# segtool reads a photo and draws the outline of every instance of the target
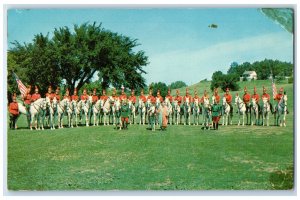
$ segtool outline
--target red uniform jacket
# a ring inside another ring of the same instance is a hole
[[[24,102],[25,104],[30,105],[31,101],[31,96],[32,95],[28,94],[24,96]]]
[[[262,98],[267,98],[269,102],[270,98],[270,95],[266,93],[262,95]]]
[[[231,104],[232,100],[232,96],[229,94],[225,94],[226,102],[229,104]]]
[[[88,95],[81,95],[81,100],[86,101],[84,100],[88,100]]]
[[[278,102],[278,104],[281,99],[283,95],[284,94],[277,94],[274,99],[275,100],[279,101]]]
[[[127,98],[126,94],[121,95],[123,94],[120,95],[120,100],[123,101],[121,100],[126,100]]]
[[[58,94],[54,94],[54,96],[55,96],[57,101],[59,102],[60,100],[60,95]]]
[[[13,115],[19,115],[18,103],[16,102],[11,102],[9,105],[9,113],[11,113]]]
[[[169,95],[164,98],[166,99],[167,97],[172,104],[173,101],[173,97],[170,95]]]
[[[134,96],[129,96],[129,98],[128,99],[135,104],[136,102],[136,97]]]
[[[72,95],[71,100],[78,101],[79,97],[78,95]]]
[[[104,95],[103,94],[100,98],[101,100],[106,101],[108,98],[108,96]]]
[[[244,94],[243,98],[243,102],[246,104],[250,103],[250,98],[251,100],[250,94],[246,93],[248,94]]]
[[[34,93],[31,97],[31,102],[33,102],[42,97],[40,96],[42,95]]]
[[[179,105],[180,105],[182,101],[182,97],[180,96],[176,96],[174,99],[174,101],[177,101]]]
[[[253,98],[257,101],[255,102],[258,103],[260,98],[258,94],[253,94],[252,97]]]
[[[140,98],[138,99],[142,99],[142,100],[145,104],[147,100],[145,96],[143,95],[142,95],[138,97]]]
[[[98,100],[99,99],[97,95],[93,95],[92,98],[92,103],[95,104]]]

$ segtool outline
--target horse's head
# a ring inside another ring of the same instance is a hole
[[[197,98],[194,100],[194,105],[197,106],[199,105],[199,102]]]
[[[114,103],[114,106],[116,110],[119,110],[121,106],[120,100],[118,99],[116,99]]]

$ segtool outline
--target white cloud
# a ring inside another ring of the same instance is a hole
[[[166,52],[162,54],[149,55],[150,63],[148,67],[148,73],[147,77],[148,83],[161,81],[163,82],[170,83],[177,80],[183,80],[188,84],[197,82],[205,78],[210,79],[212,74],[217,70],[225,72],[229,69],[230,64],[234,61],[238,62],[238,63],[259,61],[265,59],[277,59],[283,61],[293,62],[293,36],[288,33],[276,33],[230,41],[217,44],[203,49],[199,45],[199,49],[192,51],[188,49],[178,50]]]

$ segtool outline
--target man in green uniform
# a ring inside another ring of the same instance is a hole
[[[213,126],[214,130],[218,130],[218,124],[220,117],[222,108],[218,103],[217,105],[217,101],[214,101],[214,104],[212,106],[212,112]]]
[[[125,98],[122,102],[121,111],[121,117],[122,125],[123,129],[128,129],[127,126],[128,125],[128,121],[130,113],[129,104],[128,106],[127,101]]]

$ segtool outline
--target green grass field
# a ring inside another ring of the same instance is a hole
[[[57,130],[31,131],[26,128],[24,115],[20,118],[18,124],[20,130],[8,130],[8,173],[8,190],[256,190],[293,189],[293,183],[294,161],[293,100],[292,84],[284,85],[289,95],[289,107],[290,113],[287,117],[287,127],[274,127],[251,126],[239,127],[235,125],[222,127],[218,131],[210,130],[201,130],[201,126],[169,126],[167,131],[148,131],[147,126],[131,125],[128,130],[117,131],[111,126],[67,128]],[[234,117],[234,125],[238,119]],[[272,117],[270,123],[274,124]]]

